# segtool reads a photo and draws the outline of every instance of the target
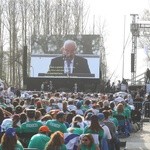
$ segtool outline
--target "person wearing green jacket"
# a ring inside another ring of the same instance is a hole
[[[28,148],[37,148],[39,150],[43,150],[44,149],[46,144],[47,144],[48,141],[49,143],[50,137],[49,136],[50,132],[49,128],[46,126],[44,125],[39,128],[39,132],[31,137],[30,142],[29,140]]]

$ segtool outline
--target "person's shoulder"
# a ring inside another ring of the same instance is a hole
[[[86,131],[89,131],[90,129],[88,124],[86,127],[85,125],[84,132]]]
[[[38,133],[36,134],[34,134],[31,138],[32,140],[35,139],[41,135]]]
[[[50,139],[51,138],[46,135],[41,133],[36,133],[38,134],[33,135],[31,139],[34,140],[32,139],[38,140],[36,139],[41,139],[42,136],[42,138],[46,138]]]
[[[26,122],[22,123],[20,127],[25,126],[27,124],[27,120]]]
[[[23,146],[21,142],[18,140],[17,139],[16,149],[19,150],[23,150]]]
[[[74,60],[81,63],[82,62],[83,63],[87,63],[87,59],[81,56],[76,56],[75,55]]]
[[[43,123],[39,121],[34,122],[36,123],[40,126],[41,125],[43,125]]]
[[[46,123],[46,125],[52,122],[54,122],[54,120],[47,120]]]
[[[66,145],[64,144],[62,144],[60,149],[63,150],[67,150]]]

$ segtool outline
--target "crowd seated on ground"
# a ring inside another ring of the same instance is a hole
[[[86,93],[80,92],[76,93],[58,92],[42,92],[32,93],[27,91],[18,97],[15,93],[9,97],[6,93],[1,93],[0,100],[0,114],[1,136],[1,142],[0,149],[4,149],[11,140],[9,139],[14,138],[13,147],[8,147],[8,149],[15,150],[16,146],[20,150],[24,147],[25,148],[36,148],[39,150],[48,150],[56,148],[63,150],[84,150],[87,148],[94,150],[120,150],[120,137],[128,137],[133,131],[133,118],[135,119],[134,124],[136,121],[133,112],[135,110],[134,103],[138,96],[132,99],[131,95],[121,96],[121,95],[114,97],[115,96],[99,93]],[[44,141],[40,145],[40,140]]]

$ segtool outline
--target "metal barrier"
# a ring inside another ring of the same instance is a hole
[[[145,101],[143,102],[133,102],[134,106],[135,106],[135,110],[139,110],[141,112],[141,116],[143,119],[150,118],[150,101]]]
[[[150,102],[149,101],[145,101],[143,104],[144,110],[144,117],[146,118],[150,118]]]
[[[135,123],[139,123],[140,127],[140,129],[143,129],[143,125],[144,113],[144,109],[143,102],[138,102],[134,101],[133,104],[135,108],[135,110],[133,112],[132,121]]]
[[[39,150],[36,148],[24,148],[24,150]]]
[[[135,108],[135,110],[139,110],[142,114],[143,112],[143,102],[133,102],[133,104]]]

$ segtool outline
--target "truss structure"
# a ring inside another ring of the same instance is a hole
[[[144,36],[150,34],[150,23],[145,22],[141,23],[137,23],[138,14],[131,14],[132,18],[132,22],[130,26],[130,30],[132,34],[132,43],[131,58],[131,85],[135,85],[136,83],[136,78],[137,62],[137,40],[140,36]]]

